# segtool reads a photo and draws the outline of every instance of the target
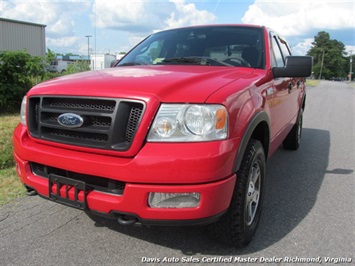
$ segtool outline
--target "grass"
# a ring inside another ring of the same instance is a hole
[[[12,134],[20,119],[18,114],[1,114],[0,117],[0,206],[10,202],[15,198],[25,195],[25,190],[16,173],[12,153],[13,150],[12,145]]]
[[[15,167],[11,167],[9,168],[0,170],[0,206],[9,203],[14,200],[14,199],[25,195],[26,191],[23,185],[19,179],[15,170]]]
[[[14,165],[14,163],[12,155],[12,134],[14,129],[17,125],[19,122],[19,115],[9,114],[11,115],[0,115],[0,169],[4,169],[8,167],[10,167]]]
[[[315,87],[319,85],[320,81],[315,79],[307,79],[306,82],[306,87]]]

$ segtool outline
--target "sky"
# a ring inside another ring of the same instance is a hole
[[[121,52],[127,52],[149,34],[166,29],[195,25],[208,24],[253,24],[264,25],[271,28],[287,39],[295,55],[305,55],[310,48],[318,32],[325,31],[329,33],[331,38],[342,42],[345,46],[347,52],[355,54],[355,0],[212,0],[83,0],[0,0],[0,17],[10,19],[31,22],[46,25],[46,47],[55,53],[87,55],[89,46],[89,53],[104,53],[117,54]]]

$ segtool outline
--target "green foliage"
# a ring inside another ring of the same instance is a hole
[[[20,118],[18,114],[14,115],[9,114],[5,115],[0,115],[0,189],[0,206],[5,204],[20,196],[25,195],[26,190],[25,190],[16,173],[15,169],[15,165],[12,152],[13,152],[12,143],[12,133],[19,122]]]
[[[69,53],[65,53],[67,54],[63,55],[64,57],[75,56],[80,56],[77,54]]]
[[[72,74],[80,72],[89,71],[90,69],[90,68],[87,62],[83,61],[75,61],[74,64],[71,64],[68,66],[66,71],[65,74]]]
[[[43,81],[49,80],[55,78],[62,76],[63,76],[63,73],[53,72],[46,72],[43,77],[42,80]]]
[[[32,56],[24,50],[20,51],[6,51],[0,52],[0,109],[2,112],[18,110],[20,106],[22,98],[33,85],[33,80],[38,80],[38,77],[44,75],[44,63],[42,57]]]
[[[3,169],[14,166],[14,162],[12,152],[12,133],[15,128],[19,122],[20,119],[18,114],[14,115],[0,115],[0,169]]]
[[[39,76],[43,78],[43,77],[45,73],[45,62],[43,57],[39,56],[33,56],[30,60],[26,62],[26,67],[30,76],[35,78],[37,84],[39,83],[39,79],[38,81]]]
[[[8,111],[10,107],[19,106],[22,98],[25,94],[31,87],[31,81],[29,76],[27,62],[31,61],[31,56],[27,52],[23,51],[6,51],[0,53],[0,78],[1,82],[0,85],[0,109],[4,111]]]
[[[56,59],[56,55],[53,51],[48,48],[47,50],[46,57],[46,63],[49,65],[51,62],[52,61]]]
[[[347,63],[345,56],[346,54],[345,49],[345,45],[341,42],[336,40],[330,39],[330,34],[324,31],[320,31],[315,37],[311,48],[308,52],[307,55],[313,56],[314,62],[313,71],[316,78],[320,76],[322,78],[329,79],[333,77],[346,77],[347,74],[344,67]]]

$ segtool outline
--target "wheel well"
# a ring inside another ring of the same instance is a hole
[[[262,144],[264,149],[266,160],[268,156],[270,138],[268,125],[265,121],[261,121],[254,130],[251,136],[252,140],[253,139],[259,140]]]
[[[250,140],[250,139],[254,139],[259,140],[262,144],[264,149],[266,160],[268,157],[270,137],[270,124],[268,115],[265,112],[261,111],[254,116],[251,120],[242,137],[236,156],[235,165],[234,163],[233,170],[234,172],[238,171],[247,146]]]
[[[306,98],[306,97],[305,95],[302,103],[302,109],[305,110]]]

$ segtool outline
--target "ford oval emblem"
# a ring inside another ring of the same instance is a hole
[[[76,114],[70,113],[64,113],[59,116],[57,120],[59,124],[65,127],[71,128],[75,128],[79,127],[83,125],[84,121],[82,117]]]

